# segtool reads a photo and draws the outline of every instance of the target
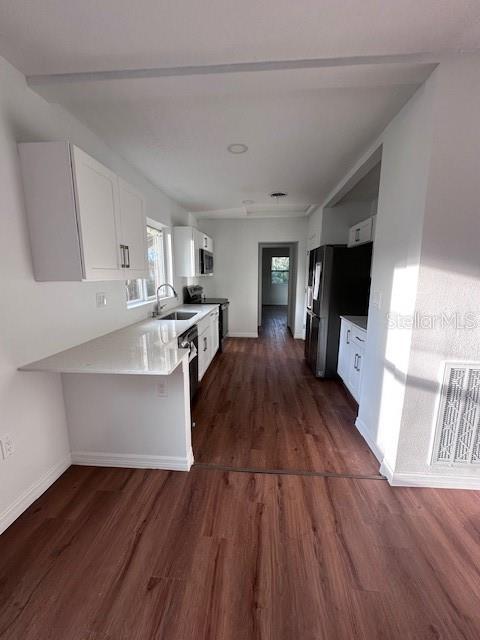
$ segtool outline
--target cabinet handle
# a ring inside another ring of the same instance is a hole
[[[350,329],[347,330],[346,339],[346,344],[350,344],[349,336],[351,331]]]
[[[365,342],[365,340],[361,338],[357,335],[358,336],[355,336],[357,340],[361,342]]]
[[[360,230],[358,227],[355,231],[355,240],[357,243],[360,239]]]
[[[130,268],[130,261],[129,250],[129,246],[127,245],[125,245],[126,257],[127,264],[126,265],[125,264],[126,268]]]
[[[358,371],[357,366],[358,354],[355,354],[354,365],[354,369]]]
[[[126,267],[125,260],[125,245],[121,244],[120,243],[121,259],[121,268],[125,268]]]
[[[204,347],[203,351],[205,352],[207,349],[207,337],[204,337]]]
[[[360,365],[362,357],[361,355],[358,355],[357,367],[357,371],[360,372]]]

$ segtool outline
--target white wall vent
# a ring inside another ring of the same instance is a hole
[[[467,465],[471,464],[480,465],[480,364],[473,364],[469,365],[446,363],[437,417],[432,463]]]

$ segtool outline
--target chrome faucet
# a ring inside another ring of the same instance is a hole
[[[178,295],[174,287],[169,283],[164,283],[157,287],[156,294],[156,314],[154,311],[153,315],[158,317],[161,313],[161,310],[167,305],[160,305],[159,290],[165,287],[170,287],[173,293],[175,298],[178,300]]]

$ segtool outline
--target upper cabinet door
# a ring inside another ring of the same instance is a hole
[[[146,222],[145,202],[143,196],[126,182],[119,178],[119,189],[122,235],[125,257],[126,277],[130,279],[142,277],[146,277],[147,263]]]
[[[81,231],[80,235],[81,239],[85,278],[95,280],[118,279],[124,279],[125,275],[122,269],[124,258],[121,246],[121,235],[118,178],[114,173],[82,151],[73,146],[73,161],[78,220]]]
[[[371,217],[358,223],[354,226],[349,229],[348,245],[349,247],[369,242],[373,240],[373,221]]]

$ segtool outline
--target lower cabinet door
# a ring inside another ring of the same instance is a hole
[[[200,382],[204,374],[207,369],[211,359],[211,344],[210,346],[211,336],[210,328],[208,325],[204,330],[199,336],[198,341],[198,378]]]
[[[213,358],[218,350],[219,346],[219,313],[220,312],[216,311],[211,314],[211,329],[212,341],[211,358]]]
[[[355,348],[351,349],[351,353],[349,371],[348,387],[353,397],[358,401],[358,395],[360,383],[360,375],[357,363],[358,363],[359,355],[358,351]]]
[[[352,345],[349,372],[348,388],[357,402],[360,400],[360,396],[362,377],[362,369],[364,354],[364,349]]]

